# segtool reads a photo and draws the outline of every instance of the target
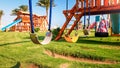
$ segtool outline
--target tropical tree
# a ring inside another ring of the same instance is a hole
[[[16,8],[14,10],[13,8],[11,15],[17,15],[17,12],[21,9]]]
[[[48,18],[48,11],[50,4],[50,0],[38,0],[37,4],[36,2],[37,6],[39,6],[45,8],[46,8],[46,15]],[[54,7],[55,7],[54,0],[53,0],[52,5]]]
[[[11,15],[17,15],[17,12],[22,11],[26,12],[27,10],[28,12],[28,6],[26,5],[20,5],[22,6],[18,6],[20,7],[18,8],[13,9]]]
[[[1,19],[4,13],[3,14],[3,10],[0,10],[0,27],[1,25]]]
[[[21,11],[26,11],[24,12],[28,11],[28,6],[26,5],[23,5],[19,6],[19,7]]]

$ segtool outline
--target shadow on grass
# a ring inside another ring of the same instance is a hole
[[[93,44],[94,45],[95,44],[106,45],[119,46],[120,46],[120,42],[114,41],[116,42],[110,41],[109,42],[107,41],[102,40],[102,38],[99,40],[94,40],[96,39],[93,40],[88,38],[95,38],[93,37],[85,37],[85,40],[82,36],[82,38],[79,38],[77,42],[78,43]]]
[[[105,38],[105,37],[94,37],[94,36],[88,36],[88,37],[79,37],[78,41],[76,43],[83,43],[84,44],[85,43],[86,44],[87,43],[87,44],[93,44],[94,45],[94,44],[98,44],[98,45],[112,45],[112,46],[120,46],[120,42],[118,42],[119,40],[117,41],[117,38],[116,41],[113,42],[112,40],[110,41],[108,40],[108,41],[105,40],[104,42],[103,38]],[[52,40],[56,42],[67,42],[64,40],[64,38],[61,38],[60,40],[56,41],[55,40]],[[106,37],[107,38],[107,37]],[[97,39],[98,38],[98,39]],[[112,38],[111,38],[112,39]]]
[[[55,39],[52,39],[52,41],[59,42],[66,42],[64,38],[60,38],[60,39],[56,41]]]
[[[52,68],[48,66],[43,65],[45,66],[41,65],[43,64],[39,65],[34,63],[29,63],[28,65],[27,63],[27,68]],[[13,66],[9,68],[23,68],[20,62],[18,62]]]
[[[22,43],[29,42],[31,41],[19,41],[21,42],[16,42],[10,43],[0,44],[0,46],[5,46],[9,45]]]
[[[20,62],[17,62],[16,65],[15,65],[9,68],[22,68],[19,66],[21,66]]]
[[[27,68],[52,68],[48,66],[43,65],[45,66],[41,65],[43,64],[39,65],[34,63],[29,63],[28,65],[27,63]],[[22,67],[21,63],[19,62],[18,62],[13,66],[9,68],[23,68],[25,67]]]
[[[38,36],[39,41],[40,40],[44,40],[45,36]]]

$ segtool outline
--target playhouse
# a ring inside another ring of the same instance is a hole
[[[30,17],[28,12],[23,12],[21,11],[17,13],[17,16],[14,21],[19,20],[17,19],[21,19],[21,22],[18,23],[10,27],[10,31],[12,31],[25,32],[30,31],[31,27],[30,29]],[[43,31],[47,30],[48,23],[47,18],[46,16],[39,16],[35,14],[33,14],[33,19],[34,27],[36,28],[40,28],[41,31]]]

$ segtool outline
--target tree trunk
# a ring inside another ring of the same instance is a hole
[[[48,20],[48,8],[46,8],[46,16]]]
[[[0,18],[0,28],[1,26],[1,16]]]
[[[48,8],[46,8],[46,17],[47,23],[46,23],[48,26]]]

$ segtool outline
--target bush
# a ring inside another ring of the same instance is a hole
[[[36,32],[37,32],[41,29],[37,27],[33,30]]]
[[[58,34],[60,30],[60,27],[57,28],[52,31],[53,35],[53,39],[55,39],[55,38]]]
[[[0,29],[0,32],[3,32],[5,32],[1,30],[3,29]]]

